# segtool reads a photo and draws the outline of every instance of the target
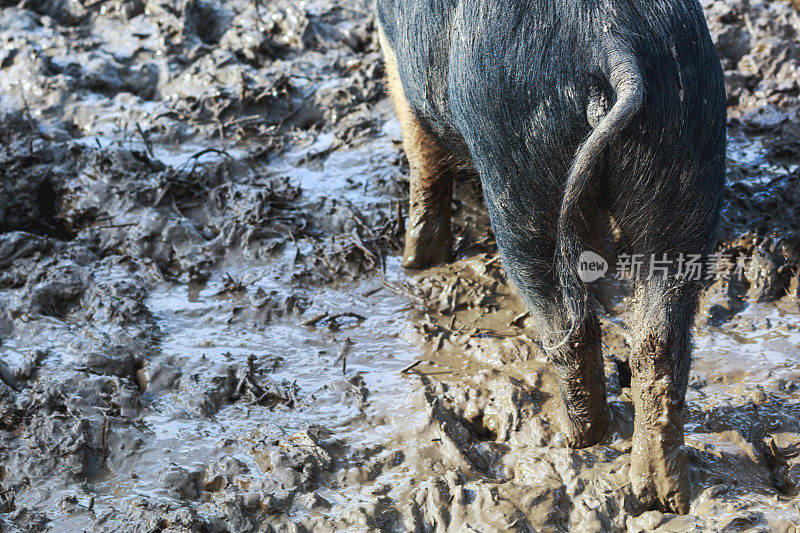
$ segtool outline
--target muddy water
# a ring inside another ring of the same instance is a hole
[[[398,267],[408,169],[399,149],[399,127],[385,96],[370,4],[241,2],[50,2],[0,5],[0,358],[0,527],[14,531],[518,530],[523,531],[797,531],[800,486],[800,286],[798,94],[797,12],[782,2],[704,2],[725,69],[730,99],[729,182],[719,250],[748,263],[741,280],[730,269],[707,289],[696,329],[695,359],[688,397],[687,430],[694,494],[691,516],[667,515],[639,507],[628,481],[632,427],[625,286],[608,279],[598,287],[613,426],[605,442],[584,451],[563,446],[556,379],[518,298],[505,281],[476,183],[467,177],[458,187],[455,209],[459,236],[452,263],[414,274]]]

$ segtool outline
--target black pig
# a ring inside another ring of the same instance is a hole
[[[563,428],[570,446],[587,447],[602,440],[608,423],[599,323],[590,301],[590,287],[581,280],[577,268],[579,257],[599,227],[613,227],[621,248],[631,254],[675,258],[683,254],[709,254],[715,246],[724,184],[726,99],[721,68],[698,0],[378,0],[378,15],[391,95],[403,129],[404,145],[411,169],[410,213],[403,266],[418,268],[448,259],[451,253],[450,207],[454,172],[465,167],[477,170],[504,267],[526,303],[557,369],[564,406]],[[634,342],[631,360],[635,421],[631,475],[634,490],[643,504],[686,514],[691,499],[682,421],[691,355],[691,328],[696,312],[700,283],[671,270],[646,272],[635,281]]]

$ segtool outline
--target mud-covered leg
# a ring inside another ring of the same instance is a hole
[[[566,332],[572,329],[572,320],[559,292],[559,288],[547,259],[552,256],[553,244],[546,239],[522,230],[510,232],[506,230],[517,217],[505,215],[504,204],[495,202],[492,195],[487,195],[487,204],[493,214],[493,222],[506,274],[515,285],[531,314],[531,318],[543,344],[547,346],[561,345],[547,353],[555,367],[562,401],[560,422],[568,447],[583,448],[599,443],[604,437],[609,424],[604,369],[601,346],[601,328],[596,314],[590,306],[582,321],[568,340],[562,343]]]
[[[407,268],[421,268],[449,260],[451,253],[451,206],[453,190],[453,162],[449,153],[441,148],[433,137],[424,130],[407,102],[397,69],[396,57],[381,31],[379,31],[381,45],[385,59],[389,91],[402,129],[404,147],[410,167],[409,218],[406,231],[403,266]]]
[[[635,341],[631,358],[632,382],[631,386],[635,411],[631,476],[634,492],[644,505],[682,514],[689,513],[691,494],[688,473],[688,458],[684,443],[684,403],[691,361],[691,331],[697,308],[699,289],[695,284],[678,280],[650,279],[636,284]]]
[[[590,310],[581,325],[570,340],[561,348],[549,354],[557,370],[559,387],[563,402],[562,428],[566,436],[567,444],[574,448],[582,448],[596,444],[605,436],[608,426],[608,415],[605,384],[605,378],[601,347],[601,332],[599,322],[594,311]],[[551,333],[542,335],[544,339],[550,338],[550,342],[558,341],[568,325],[565,320],[554,321],[565,326],[561,328],[553,327],[554,322],[549,320]]]

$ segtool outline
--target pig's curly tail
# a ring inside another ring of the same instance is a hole
[[[559,350],[569,341],[583,322],[588,303],[587,288],[578,273],[578,263],[582,251],[581,240],[577,230],[578,208],[583,194],[589,189],[603,151],[622,129],[626,127],[641,108],[644,100],[644,82],[633,54],[614,48],[606,54],[605,76],[616,95],[616,102],[592,131],[578,150],[567,180],[559,216],[555,265],[561,291],[571,324],[566,336],[556,345],[543,347],[548,351]]]

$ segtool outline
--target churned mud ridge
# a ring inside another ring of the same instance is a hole
[[[796,531],[800,486],[800,308],[799,120],[800,16],[790,1],[702,2],[725,69],[729,101],[729,186],[718,251],[731,259],[722,276],[709,282],[698,322],[686,417],[694,494],[690,517],[643,510],[633,495],[628,475],[633,424],[625,310],[631,303],[623,284],[608,278],[598,290],[612,426],[604,442],[587,450],[569,450],[562,441],[557,382],[523,306],[505,279],[474,176],[459,182],[454,207],[457,234],[452,263],[410,275],[399,268],[408,171],[383,79],[370,2],[229,1],[0,1],[0,500],[0,528],[16,531],[249,531],[376,530],[661,531],[706,530]]]

